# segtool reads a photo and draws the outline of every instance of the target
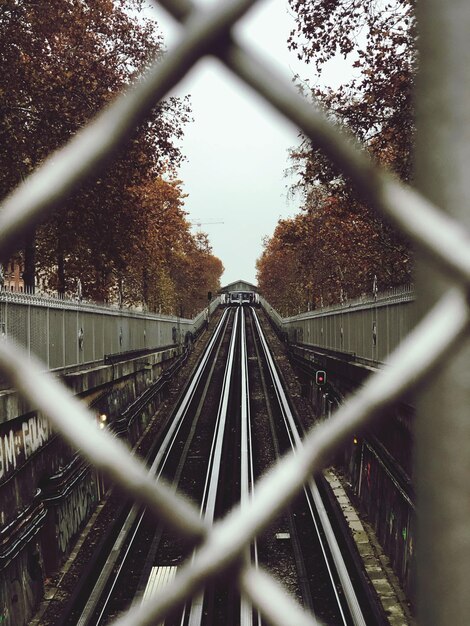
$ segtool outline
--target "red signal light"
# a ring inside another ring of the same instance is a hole
[[[315,381],[317,385],[324,385],[326,382],[326,372],[322,370],[318,371],[317,370],[315,377]]]

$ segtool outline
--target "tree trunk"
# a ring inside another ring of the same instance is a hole
[[[64,255],[63,244],[60,235],[58,239],[57,258],[57,269],[58,277],[57,290],[60,295],[64,295],[66,290],[65,279],[65,268]]]
[[[148,271],[147,267],[143,267],[142,284],[142,291],[143,303],[144,309],[148,307],[149,289],[149,282]]]
[[[35,294],[35,280],[36,258],[36,231],[35,229],[25,238],[24,249],[24,265],[23,278],[25,290]]]

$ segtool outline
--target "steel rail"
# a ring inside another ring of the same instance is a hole
[[[200,514],[206,523],[212,524],[214,520],[216,502],[219,486],[219,478],[222,461],[222,451],[226,428],[232,377],[234,368],[236,344],[238,333],[238,327],[239,309],[237,309],[235,315],[222,388],[210,454],[203,495],[200,510]],[[188,626],[200,626],[202,622],[202,616],[205,592],[203,591],[192,600],[189,611]],[[183,612],[182,624],[185,619]]]
[[[293,556],[301,595],[305,609],[313,613],[314,606],[313,597],[307,575],[305,561],[299,541],[294,517],[292,511],[292,507],[288,507],[284,514],[286,519],[291,536]],[[272,394],[268,388],[269,373],[264,371],[261,353],[261,347],[256,339],[257,335],[254,325],[254,318],[253,314],[250,318],[253,337],[253,341],[263,393],[266,401],[266,407],[275,457],[278,462],[281,459],[282,455],[276,430],[276,426],[275,411],[276,413],[275,401],[271,402],[270,398]],[[278,400],[276,409],[280,410]]]
[[[284,426],[288,441],[291,450],[296,451],[298,443],[297,428],[289,421],[288,414],[290,407],[283,386],[271,355],[271,351],[266,340],[255,311],[251,313],[255,323],[258,339],[262,350],[279,411],[281,420]],[[330,588],[343,626],[347,626],[346,617],[339,597],[329,559],[317,524],[311,508],[307,491],[303,486],[303,491],[310,518],[315,530],[316,539],[322,556],[322,561],[328,576]],[[317,608],[313,600],[313,596],[307,576],[306,567],[298,538],[296,536],[293,548],[299,582],[306,607],[316,616]],[[272,434],[278,456],[281,457],[281,452],[275,431],[275,424],[271,417],[271,424]],[[291,520],[292,540],[298,532],[295,521]]]
[[[255,480],[253,462],[253,445],[251,427],[250,392],[248,364],[248,356],[245,313],[247,309],[243,308],[241,319],[241,348],[240,353],[241,385],[241,409],[240,413],[241,425],[241,478],[240,505],[242,511],[253,497]],[[241,594],[240,603],[240,626],[253,626],[253,608],[251,603]],[[245,561],[252,564],[258,570],[258,557],[257,542],[255,537],[251,547],[245,551]],[[261,616],[257,611],[257,625],[261,626]]]
[[[193,442],[208,394],[210,386],[213,380],[217,362],[223,346],[223,336],[212,353],[211,362],[206,376],[205,374],[201,392],[197,394],[199,398],[195,411],[191,411],[191,426],[179,458],[175,472],[172,476],[172,485],[175,491],[179,486],[188,457],[191,445]],[[163,527],[160,525],[154,534],[154,537],[148,550],[141,576],[141,581],[137,593],[138,596],[144,588],[144,593],[142,599],[148,601],[158,589],[158,585],[150,592],[147,593],[149,583],[156,561],[158,550],[162,541]],[[174,577],[171,576],[166,579],[167,583]],[[223,333],[228,326],[228,319]],[[145,579],[145,587],[142,586]]]
[[[181,401],[179,404],[175,419],[172,420],[171,437],[167,435],[158,452],[166,450],[166,454],[156,456],[150,470],[159,480],[169,460],[170,453],[176,441],[182,425],[187,419],[191,404],[205,375],[206,370],[210,369],[201,396],[206,394],[209,382],[213,372],[213,366],[221,345],[221,339],[227,327],[229,319],[229,312],[225,311],[218,323],[210,340],[204,351]],[[145,509],[141,515],[115,578],[112,589],[108,592],[107,603],[111,598],[112,592],[121,572],[126,559],[132,548],[133,543],[145,515]],[[176,492],[179,479],[178,472],[172,480],[172,488]],[[196,422],[200,414],[198,409],[193,421]],[[98,625],[104,613],[104,607],[98,619]],[[180,466],[183,466],[183,457],[180,461]],[[178,428],[173,428],[176,420]],[[201,400],[198,405],[203,405]],[[196,428],[194,423],[192,429]]]
[[[102,600],[106,588],[108,588],[100,613],[97,617],[96,626],[101,623],[117,582],[145,515],[145,510],[141,511],[141,506],[134,504],[128,514],[106,561],[83,609],[77,622],[77,626],[88,626],[95,617],[98,605]],[[149,470],[149,475],[154,476],[159,479],[164,469],[175,440],[186,417],[191,402],[195,395],[198,386],[209,363],[215,346],[228,317],[228,310],[226,310],[219,321],[210,340],[205,349],[188,387],[185,391],[176,414],[154,459]],[[121,554],[127,542],[126,552],[121,560]],[[120,563],[117,572],[113,574],[119,559]],[[113,583],[109,583],[113,575]],[[132,531],[132,536],[129,541],[129,536]]]
[[[200,512],[207,521],[211,522],[214,520],[216,499],[217,495],[222,454],[222,449],[229,406],[230,391],[232,376],[234,369],[236,344],[238,333],[238,326],[239,310],[236,310],[226,366],[219,405],[217,413],[216,425],[214,435],[212,442],[208,472],[207,473],[202,502]]]
[[[335,568],[342,586],[350,614],[353,620],[354,626],[367,626],[346,566],[329,520],[325,508],[314,479],[310,479],[307,486],[303,489],[327,569],[330,577],[331,583],[344,626],[348,626],[348,619],[338,593],[335,583],[335,579],[329,557],[320,532],[315,513],[317,514],[333,560]],[[303,446],[302,439],[281,381],[270,350],[256,312],[252,309],[259,337],[281,410],[282,415],[292,450],[298,450]]]
[[[180,405],[153,464],[156,468],[162,465],[169,454],[177,433],[181,427],[190,404],[194,397],[199,383],[208,364],[217,341],[228,318],[228,308],[224,312],[203,354],[201,361],[197,367],[195,374],[191,380],[189,388]],[[158,479],[161,475],[161,468],[156,475]]]

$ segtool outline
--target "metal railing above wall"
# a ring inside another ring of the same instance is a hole
[[[20,292],[0,291],[0,331],[3,336],[22,346],[28,354],[42,361],[48,369],[57,370],[101,361],[110,354],[128,353],[184,343],[187,333],[195,334],[205,322],[209,308],[211,312],[218,306],[220,298],[216,298],[192,320],[178,317],[64,298]]]
[[[330,350],[347,355],[353,354],[360,359],[364,359],[371,365],[383,363],[391,352],[395,349],[416,325],[418,318],[417,309],[414,305],[415,299],[414,288],[410,285],[371,295],[366,295],[346,302],[283,318],[264,298],[260,298],[261,304],[280,332],[292,343],[297,343],[319,349]]]
[[[470,3],[460,0],[418,2],[420,33],[424,44],[420,62],[425,71],[417,99],[419,114],[418,144],[422,146],[418,160],[431,169],[421,176],[425,188],[433,193],[425,195],[405,185],[373,163],[353,139],[334,126],[318,104],[303,99],[289,79],[239,42],[232,28],[257,0],[231,0],[202,9],[188,0],[161,0],[161,4],[184,26],[177,43],[162,60],[157,60],[144,77],[79,133],[58,153],[51,156],[6,199],[0,209],[0,248],[5,258],[14,249],[27,230],[41,219],[124,143],[133,128],[204,55],[212,54],[294,124],[342,170],[373,207],[395,222],[427,258],[428,272],[444,274],[454,285],[389,357],[389,367],[375,375],[328,420],[314,428],[305,438],[303,448],[284,458],[261,479],[254,498],[245,509],[235,508],[227,517],[210,528],[199,519],[198,511],[164,484],[149,477],[145,468],[116,440],[96,430],[93,419],[54,378],[44,374],[23,350],[5,341],[0,342],[0,367],[22,394],[47,415],[62,436],[131,495],[147,505],[156,518],[166,521],[178,532],[201,545],[194,559],[180,567],[176,580],[148,604],[133,608],[114,624],[134,626],[156,623],[227,568],[236,566],[238,573],[233,582],[272,625],[314,625],[317,620],[302,610],[271,576],[243,561],[246,547],[296,495],[306,480],[331,456],[331,451],[357,429],[377,417],[386,406],[425,383],[454,360],[469,330],[470,245],[468,229],[427,199],[431,196],[460,216],[469,196],[462,191],[468,184],[468,78]],[[432,454],[423,454],[417,474],[420,529],[425,538],[425,549],[418,549],[418,603],[432,626],[466,626],[470,612],[470,598],[465,583],[470,573],[470,545],[468,530],[468,430],[467,400],[455,395],[444,420],[453,426],[443,429],[441,413],[430,420],[434,407],[429,406],[417,443],[432,442]],[[446,179],[439,181],[439,193],[433,188],[435,177],[445,169]],[[433,468],[446,469],[448,478],[444,483]],[[447,98],[442,106],[432,107],[433,100]],[[440,530],[439,537],[428,529]],[[469,369],[458,363],[461,372]]]
[[[365,294],[353,299],[348,299],[343,302],[302,312],[297,315],[291,315],[283,318],[285,322],[322,316],[329,313],[342,313],[349,310],[365,308],[365,309],[384,305],[415,301],[415,297],[414,285],[404,285],[380,292],[375,295],[371,294]]]

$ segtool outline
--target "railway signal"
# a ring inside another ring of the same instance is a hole
[[[327,377],[326,375],[326,371],[322,370],[320,370],[316,372],[315,376],[315,380],[316,384],[320,386],[326,384]]]

